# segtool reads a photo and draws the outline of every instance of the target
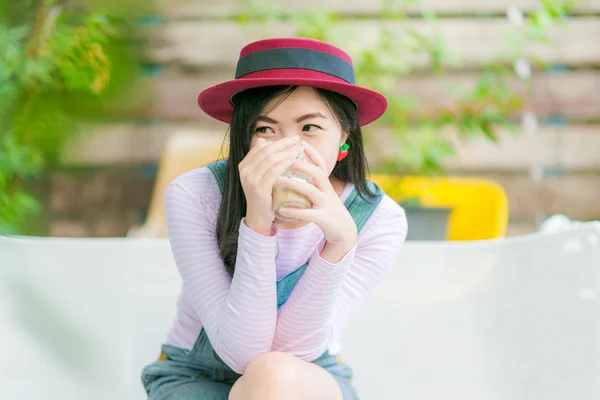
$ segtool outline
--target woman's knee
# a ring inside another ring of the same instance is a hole
[[[276,399],[283,397],[292,399],[291,394],[294,393],[294,387],[298,382],[298,371],[302,361],[294,356],[280,352],[270,352],[258,356],[250,362],[242,376],[232,389],[230,396],[230,400],[244,399]]]
[[[233,387],[229,396],[229,400],[279,400],[314,399],[341,400],[343,396],[339,385],[327,371],[317,365],[306,362],[292,355],[280,352],[269,352],[256,357],[247,367],[243,375]]]
[[[281,352],[269,352],[258,356],[250,362],[245,371],[244,376],[254,379],[267,379],[277,384],[288,385],[293,382],[296,377],[298,368],[303,361],[292,355]]]

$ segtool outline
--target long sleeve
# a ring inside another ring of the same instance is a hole
[[[407,233],[407,224],[404,210],[386,196],[365,226],[359,237],[357,246],[338,263],[332,264],[319,257],[322,244],[315,252],[304,275],[285,304],[280,308],[273,346],[273,350],[291,353],[307,361],[312,361],[320,356],[334,342],[338,340],[342,330],[357,311],[364,306],[396,261]]]
[[[202,193],[210,192],[210,188],[203,188],[206,179],[189,189],[174,181],[168,188],[165,200],[165,207],[169,236],[173,255],[181,277],[183,293],[200,320],[214,349],[228,366],[238,373],[243,373],[249,362],[258,355],[271,350],[276,324],[277,311],[276,294],[276,267],[275,260],[277,245],[276,238],[262,236],[247,228],[244,222],[240,222],[236,268],[233,280],[227,273],[221,257],[216,239],[216,217],[218,205],[202,197]]]

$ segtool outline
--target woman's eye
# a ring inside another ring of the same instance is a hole
[[[263,126],[259,126],[261,127],[257,127],[255,131],[257,133],[266,134],[270,133],[274,133],[273,129],[269,128],[271,127]]]
[[[306,132],[312,132],[318,129],[322,129],[319,126],[310,124],[306,124],[308,125],[304,125],[302,130]]]

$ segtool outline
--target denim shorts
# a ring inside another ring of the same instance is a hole
[[[168,345],[163,345],[161,355],[157,361],[145,367],[142,373],[142,382],[150,399],[155,400],[228,400],[229,393],[233,385],[241,376],[229,368],[218,356],[210,344],[210,343],[203,329],[197,341],[192,350],[187,350]],[[351,382],[352,376],[352,371],[350,367],[342,362],[338,356],[332,356],[327,352],[312,363],[325,369],[335,379],[342,391],[344,400],[358,400],[357,394]]]

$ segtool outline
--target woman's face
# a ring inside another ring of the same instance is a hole
[[[250,148],[254,147],[258,138],[263,138],[268,141],[273,141],[293,136],[298,136],[318,150],[325,160],[330,174],[336,165],[339,148],[345,141],[348,135],[341,128],[340,123],[329,108],[326,102],[319,97],[314,89],[310,87],[298,87],[282,101],[280,96],[270,101],[258,118],[253,129],[254,134],[252,138]]]

